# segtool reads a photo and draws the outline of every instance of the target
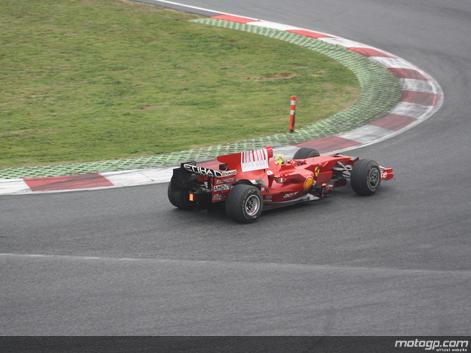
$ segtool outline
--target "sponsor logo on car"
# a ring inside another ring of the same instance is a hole
[[[235,182],[236,180],[236,178],[234,177],[230,177],[228,178],[220,179],[216,179],[215,183],[216,185],[225,184],[230,184]]]
[[[184,169],[190,172],[198,175],[202,175],[210,177],[221,177],[232,176],[236,174],[236,170],[223,171],[215,170],[208,168],[187,163],[184,163],[183,166]]]
[[[220,191],[226,191],[231,189],[232,185],[228,184],[219,184],[221,185],[216,185],[213,187],[213,191],[217,192]]]
[[[288,192],[290,193],[286,193],[281,197],[284,199],[289,199],[294,197],[299,193],[297,192]]]

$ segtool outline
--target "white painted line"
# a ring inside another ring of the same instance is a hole
[[[418,70],[418,68],[409,62],[401,58],[397,57],[387,58],[389,57],[382,57],[372,56],[368,59],[375,61],[384,66],[388,68],[401,68]]]
[[[214,266],[230,268],[248,269],[251,270],[255,268],[262,270],[274,270],[304,271],[312,272],[312,270],[325,271],[361,272],[386,273],[419,274],[450,273],[467,277],[471,276],[471,270],[445,270],[403,269],[376,267],[346,266],[341,266],[317,264],[261,262],[239,261],[211,260],[185,259],[152,258],[146,257],[139,258],[98,256],[74,255],[39,254],[1,253],[0,254],[0,259],[29,259],[50,260],[75,261],[86,261],[127,262],[136,262],[152,264],[157,264],[177,266]]]
[[[257,21],[255,22],[248,22],[247,24],[249,25],[267,28],[285,31],[292,30],[298,30],[301,28],[293,26],[282,24],[274,22],[266,21]]]
[[[351,140],[365,144],[383,137],[391,133],[391,130],[376,126],[367,124],[359,128],[353,130],[349,132],[339,135],[339,137]]]
[[[156,3],[160,3],[177,6],[201,11],[210,12],[216,14],[221,14],[237,16],[241,16],[230,13],[212,10],[207,8],[190,5],[184,4],[178,2],[163,0],[149,0]]]
[[[403,79],[405,78],[401,79],[400,80],[402,90],[414,91],[419,92],[436,93],[436,90],[434,86],[428,81],[412,79]]]
[[[319,38],[319,41],[320,40],[327,43],[335,45],[339,45],[348,48],[354,48],[352,47],[359,48],[373,48],[365,44],[344,38],[338,37],[333,37],[331,38]]]

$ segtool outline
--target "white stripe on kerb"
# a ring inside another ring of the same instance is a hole
[[[435,89],[433,85],[428,81],[412,79],[403,79],[405,78],[401,79],[400,80],[402,90],[404,90],[420,92],[435,93]]]
[[[278,23],[269,21],[255,21],[253,22],[249,22],[246,24],[250,25],[280,30],[284,31],[291,30],[295,30],[300,29],[299,27],[288,25]]]
[[[389,112],[392,114],[396,114],[411,117],[418,119],[422,118],[433,106],[426,106],[414,103],[406,102],[401,102]]]
[[[0,195],[5,194],[24,193],[31,192],[31,190],[25,182],[21,179],[0,179]]]
[[[170,167],[172,168],[152,169],[141,170],[140,173],[143,174],[154,182],[168,182],[173,174],[173,171],[174,167]]]
[[[361,127],[340,135],[341,138],[352,140],[362,143],[368,143],[383,137],[391,133],[391,130],[372,125],[367,124],[367,125]]]
[[[331,38],[320,38],[318,39],[327,43],[335,45],[339,45],[348,48],[354,48],[352,47],[359,48],[371,48],[371,47],[365,44],[354,41],[347,39],[338,37],[335,37]]]
[[[101,175],[108,179],[114,186],[119,186],[140,185],[154,183],[167,182],[170,180],[173,173],[173,168],[160,168],[156,169],[132,170],[129,171],[102,173]]]
[[[124,173],[107,173],[102,175],[107,179],[115,186],[125,186],[131,184],[139,185],[148,183],[152,182],[152,180],[137,171],[128,171]]]
[[[384,57],[371,56],[369,59],[375,61],[384,66],[388,68],[401,68],[418,70],[418,68],[404,59],[395,57],[394,58]]]

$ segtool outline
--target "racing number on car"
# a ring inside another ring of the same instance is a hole
[[[316,183],[316,180],[320,173],[320,167],[318,166],[316,166],[314,172],[314,178],[312,177],[311,176],[306,178],[303,186],[305,191],[307,191],[311,189]]]
[[[305,179],[304,184],[303,186],[305,191],[307,191],[313,186],[314,182],[314,181],[313,177],[310,176]]]

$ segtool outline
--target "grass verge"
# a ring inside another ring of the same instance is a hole
[[[290,95],[298,95],[299,104],[297,124],[301,127],[327,117],[352,104],[359,96],[359,85],[353,73],[333,60],[310,50],[258,35],[205,26],[189,22],[195,16],[157,8],[114,0],[3,0],[0,4],[0,118],[0,168],[37,164],[89,161],[165,153],[200,146],[222,143],[286,131]]]

